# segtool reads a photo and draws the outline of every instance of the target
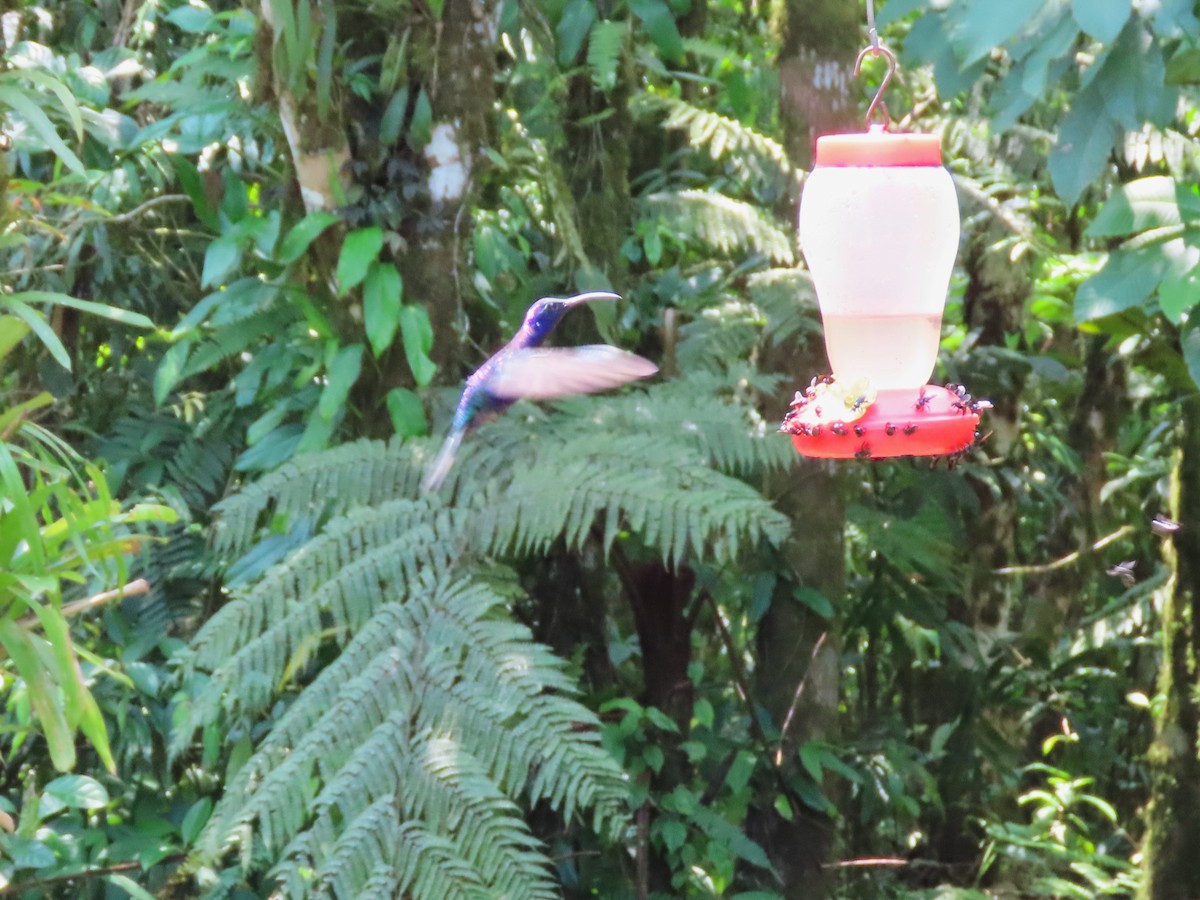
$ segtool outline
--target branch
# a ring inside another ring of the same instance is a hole
[[[779,741],[779,746],[776,752],[775,761],[776,766],[782,766],[782,757],[786,736],[806,684],[808,676],[812,669],[829,632],[823,632],[817,640],[811,653],[810,662],[798,684],[792,700],[781,727]]]
[[[0,888],[0,896],[12,894],[21,894],[54,885],[108,875],[143,868],[139,861],[126,861],[108,866],[86,869],[72,873],[59,875],[43,879],[18,883],[10,883]],[[163,857],[158,864],[178,862],[186,858],[186,853],[180,852]]]
[[[904,867],[909,865],[909,861],[902,858],[861,858],[838,861],[834,863],[823,864],[822,868],[859,868],[882,867]]]
[[[111,225],[118,224],[126,224],[138,218],[152,208],[169,203],[184,201],[190,201],[189,196],[182,194],[168,194],[149,199],[135,207],[126,213],[115,215],[105,220],[105,224]]]
[[[85,598],[67,603],[61,608],[61,612],[64,617],[74,616],[116,599],[127,597],[147,594],[151,589],[149,582],[142,577],[121,587]],[[20,620],[18,624],[27,629],[35,626],[38,621],[36,615],[30,615]]]
[[[1049,573],[1069,566],[1080,561],[1085,556],[1099,551],[1133,532],[1134,526],[1127,524],[1116,531],[1098,540],[1090,546],[1073,552],[1057,560],[1045,564],[1010,566],[992,570],[993,575],[1032,575]]]

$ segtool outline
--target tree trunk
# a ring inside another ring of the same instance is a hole
[[[799,587],[814,588],[837,605],[844,593],[844,508],[838,480],[826,464],[804,460],[779,483],[766,486],[796,527],[792,538],[782,549],[785,565],[795,580],[782,579],[759,629],[756,694],[781,734],[783,778],[802,777],[795,748],[804,742],[832,737],[839,695],[839,643],[828,624],[793,599]],[[816,134],[852,130],[859,116],[850,83],[861,30],[858,6],[839,0],[790,0],[780,6],[775,26],[780,39],[781,109],[789,158],[805,169],[810,167]],[[762,843],[784,879],[783,895],[790,899],[824,897],[830,888],[826,867],[834,842],[833,824],[825,814],[804,807],[793,797],[794,817],[788,821],[772,807],[753,810],[751,834]],[[764,370],[786,373],[794,387],[806,386],[812,375],[829,371],[822,344],[814,344],[808,353],[797,354],[789,346],[763,358]],[[767,413],[781,421],[791,392]]]
[[[340,206],[345,187],[346,165],[351,156],[340,104],[331,101],[327,109],[322,109],[305,73],[303,83],[309,88],[298,95],[293,91],[291,73],[278,71],[271,47],[282,39],[270,0],[262,0],[260,6],[262,21],[268,31],[260,37],[259,61],[263,71],[271,71],[271,86],[283,130],[287,140],[300,193],[307,211],[330,210]],[[307,0],[297,0],[306,5],[314,22],[315,33],[320,35],[323,29],[337,28],[325,13],[333,6]]]
[[[435,337],[431,358],[443,367],[459,358],[462,299],[471,279],[462,277],[468,242],[460,239],[464,228],[470,224],[465,215],[478,188],[478,167],[482,150],[490,141],[495,96],[495,3],[491,0],[446,0],[440,21],[434,26],[432,68],[420,75],[429,94],[433,117],[432,137],[422,151],[423,175],[430,194],[430,216],[421,222],[400,262],[407,300],[422,303],[429,312]]]
[[[1200,896],[1200,866],[1196,857],[1200,846],[1200,636],[1200,401],[1194,396],[1182,404],[1181,447],[1176,462],[1172,488],[1172,516],[1185,523],[1183,529],[1164,543],[1164,555],[1172,575],[1162,590],[1163,659],[1160,672],[1159,692],[1164,699],[1156,738],[1148,756],[1152,772],[1151,799],[1147,814],[1147,834],[1143,848],[1146,879],[1140,896],[1145,900],[1191,900]]]

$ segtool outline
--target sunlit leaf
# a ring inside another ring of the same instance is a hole
[[[344,295],[363,281],[372,262],[376,260],[383,246],[384,238],[382,230],[376,226],[353,230],[347,234],[343,242],[337,265],[337,280],[340,297]]]
[[[400,322],[400,311],[402,300],[403,284],[400,272],[390,263],[373,262],[365,279],[363,294],[364,327],[373,352],[377,357],[391,345]]]
[[[414,392],[405,388],[393,388],[386,396],[386,405],[395,433],[403,437],[410,437],[429,433],[429,428],[421,401]]]
[[[418,386],[425,386],[432,380],[437,368],[428,355],[433,345],[433,328],[425,307],[415,304],[407,304],[401,307],[400,318],[403,344],[407,360],[415,380]]]
[[[1081,29],[1102,43],[1111,43],[1117,36],[1131,15],[1132,8],[1129,0],[1072,0],[1071,6],[1073,14]]]
[[[679,62],[683,54],[683,43],[673,13],[663,0],[631,0],[629,7],[641,21],[646,33],[655,44],[663,58],[669,62]]]
[[[315,211],[307,215],[288,231],[280,245],[276,258],[282,263],[289,264],[299,259],[317,237],[332,225],[339,221],[339,217],[331,213],[323,211]]]
[[[9,83],[0,83],[0,105],[7,105],[22,117],[30,127],[62,162],[77,173],[84,174],[86,170],[83,164],[73,151],[69,148],[58,134],[54,126],[41,107],[19,88]]]
[[[557,57],[561,65],[571,65],[576,58],[590,29],[597,18],[596,9],[591,0],[569,0],[555,30],[558,47]]]
[[[1056,191],[1066,204],[1073,205],[1088,186],[1097,183],[1103,174],[1111,153],[1121,134],[1119,126],[1110,119],[1099,91],[1093,85],[1077,94],[1070,110],[1059,128],[1058,141],[1050,156],[1048,167]]]
[[[363,348],[362,344],[352,344],[338,350],[328,369],[326,383],[318,404],[318,413],[324,420],[330,420],[344,404],[361,371]]]

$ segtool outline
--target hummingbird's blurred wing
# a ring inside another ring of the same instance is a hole
[[[569,395],[598,392],[655,374],[658,370],[654,364],[644,358],[609,345],[586,345],[573,348],[546,348],[519,350],[508,353],[488,380],[486,389],[489,394],[502,400],[531,399],[550,399]]]

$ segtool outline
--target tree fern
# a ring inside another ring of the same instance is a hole
[[[719,194],[701,190],[659,191],[639,199],[642,217],[668,220],[675,231],[702,243],[723,254],[756,253],[766,257],[781,265],[792,265],[794,261],[793,238],[777,222],[754,205]]]
[[[360,442],[298,459],[219,505],[216,545],[225,554],[244,553],[261,533],[300,526],[296,546],[279,563],[241,582],[230,601],[206,623],[183,658],[191,695],[174,750],[185,748],[196,728],[218,725],[264,734],[250,758],[231,776],[190,863],[210,866],[234,848],[248,868],[266,859],[285,896],[555,897],[549,862],[524,822],[522,808],[543,802],[566,819],[588,810],[601,831],[622,820],[624,786],[615,763],[599,745],[595,715],[570,697],[573,686],[556,656],[502,614],[509,594],[496,560],[540,554],[553,545],[607,547],[628,531],[670,563],[709,556],[730,561],[746,543],[781,540],[788,522],[736,474],[786,465],[791,452],[718,375],[705,375],[618,396],[571,399],[553,413],[519,405],[465,446],[452,478],[453,505],[417,494],[418,480],[437,442]]]
[[[711,158],[731,166],[741,179],[753,188],[764,191],[773,198],[797,191],[799,172],[791,166],[782,144],[737,121],[673,97],[644,93],[636,96],[632,102],[635,111],[643,115],[661,115],[663,127],[685,132],[690,146],[706,149]]]
[[[449,843],[445,849],[486,888],[464,896],[554,897],[542,856],[512,800],[521,795],[531,803],[543,798],[567,817],[579,806],[594,808],[601,826],[615,820],[623,794],[615,764],[598,745],[593,714],[562,694],[571,688],[559,662],[549,651],[531,642],[525,628],[491,617],[502,598],[485,586],[464,580],[423,581],[412,594],[380,607],[341,654],[285,712],[251,758],[231,780],[208,825],[193,863],[216,859],[229,844],[257,840],[270,855],[283,858],[274,872],[295,896],[307,893],[300,870],[342,871],[331,852],[364,815],[379,816],[378,803],[388,801],[395,826],[417,822]],[[420,881],[420,868],[436,865],[436,859],[415,857],[393,874],[399,882]],[[220,628],[221,613],[211,623]]]

